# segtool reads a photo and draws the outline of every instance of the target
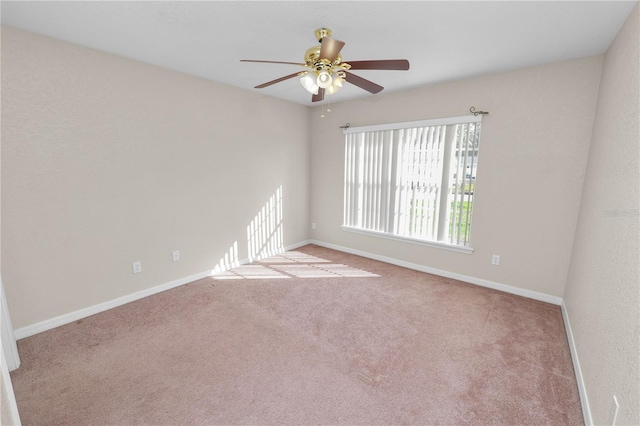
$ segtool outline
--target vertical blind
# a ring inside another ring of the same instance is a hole
[[[346,129],[345,146],[344,227],[427,241],[441,242],[454,245],[469,246],[469,240],[480,130],[481,117],[467,116],[446,119],[359,128]]]

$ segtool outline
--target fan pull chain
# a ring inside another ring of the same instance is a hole
[[[325,118],[325,105],[323,102],[322,107],[322,112],[320,117],[323,118]],[[327,105],[326,108],[326,112],[329,113],[331,112],[330,105]]]

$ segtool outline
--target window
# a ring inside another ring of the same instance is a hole
[[[438,245],[470,252],[469,243],[478,158],[479,140],[482,116],[464,116],[444,119],[345,129],[344,229]]]

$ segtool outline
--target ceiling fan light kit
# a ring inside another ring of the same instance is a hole
[[[340,73],[337,73],[336,77],[333,79],[333,83],[326,89],[326,93],[330,95],[334,93],[338,90],[343,86],[343,82],[345,81],[343,76],[340,76]]]
[[[323,101],[325,93],[331,95],[338,91],[346,81],[374,94],[380,92],[384,87],[347,71],[354,70],[409,70],[409,63],[407,59],[393,60],[372,60],[343,62],[340,53],[345,43],[339,40],[331,38],[333,32],[327,28],[320,28],[315,31],[316,40],[321,44],[308,49],[305,53],[305,63],[300,63],[262,60],[240,60],[243,62],[273,63],[297,65],[308,69],[305,71],[291,74],[254,87],[259,89],[296,77],[300,77],[300,83],[312,96],[312,102]]]
[[[323,70],[317,73],[317,83],[319,87],[326,89],[332,85],[333,79],[328,71],[324,70]]]
[[[318,94],[319,86],[317,83],[315,78],[313,78],[311,73],[308,72],[303,74],[303,75],[300,79],[300,81],[303,87],[310,93],[316,95]]]

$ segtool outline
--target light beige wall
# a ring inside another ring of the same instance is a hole
[[[617,425],[640,425],[640,215],[640,91],[639,87],[640,47],[640,6],[636,7],[606,53],[589,158],[574,246],[564,300],[573,333],[594,424],[611,424],[615,394],[620,404]]]
[[[425,266],[559,297],[563,295],[587,158],[602,63],[602,55],[505,73],[424,87],[409,91],[371,96],[359,100],[335,104],[325,118],[320,118],[321,111],[317,107],[312,113],[311,222],[316,222],[318,228],[310,235],[317,240]],[[343,135],[338,126],[348,123],[355,126],[465,115],[471,106],[491,112],[483,121],[471,239],[475,252],[470,255],[341,231],[343,205]],[[491,265],[492,253],[502,256],[500,266]],[[350,85],[347,90],[361,90]],[[369,77],[364,70],[359,75]]]
[[[306,107],[257,95],[250,92],[47,38],[2,27],[2,274],[15,328],[19,328],[214,268],[237,241],[239,260],[247,257],[247,227],[282,185],[284,246],[308,239],[308,209],[309,115]],[[143,273],[132,275],[132,261],[142,260]],[[181,250],[182,261],[171,262],[171,250]]]

